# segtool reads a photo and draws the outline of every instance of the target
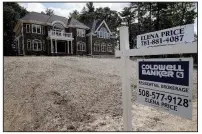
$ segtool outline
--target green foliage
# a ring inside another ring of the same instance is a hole
[[[80,15],[78,11],[76,10],[75,9],[72,13],[71,12],[69,17],[75,18],[75,19],[79,20]]]
[[[130,47],[132,48],[136,46],[136,37],[137,35],[146,33],[159,30],[168,28],[176,26],[189,24],[194,23],[194,21],[197,16],[197,12],[195,12],[195,3],[193,2],[131,2],[130,6],[126,8],[120,13],[121,17],[123,17],[122,20],[125,24],[129,26],[129,33]]]
[[[11,45],[13,44],[14,38],[14,34],[13,30],[19,19],[20,18],[24,16],[28,13],[25,9],[20,6],[15,2],[4,2],[3,5],[3,32],[4,40],[3,38],[4,44],[3,42],[4,50],[4,55],[11,55],[13,51]]]
[[[42,11],[41,13],[43,14],[50,15],[48,16],[54,15],[54,10],[47,8],[45,12]]]
[[[117,32],[117,26],[118,28],[121,24],[121,20],[122,21],[120,17],[117,12],[112,10],[108,7],[100,8],[96,8],[95,10],[93,3],[91,2],[88,3],[87,2],[85,8],[84,6],[81,12],[80,13],[77,11],[76,10],[71,13],[70,12],[70,17],[72,17],[76,19],[77,19],[83,23],[87,25],[90,23],[91,23],[95,20],[105,20],[108,25],[112,31]]]

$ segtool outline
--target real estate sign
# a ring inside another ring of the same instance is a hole
[[[180,116],[188,119],[192,119],[192,77],[193,63],[193,59],[191,58],[168,58],[164,59],[138,59],[138,71],[136,71],[140,73],[138,75],[137,94],[137,102],[144,105],[157,107],[172,114]]]
[[[194,24],[189,24],[187,25],[179,26],[171,28],[158,31],[148,33],[140,35],[137,36],[137,48],[149,47],[153,47],[167,45],[171,45],[183,43],[193,42],[194,40]]]

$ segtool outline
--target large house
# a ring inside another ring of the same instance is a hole
[[[18,55],[113,55],[116,42],[116,38],[113,34],[108,26],[104,20],[100,21],[95,19],[91,24],[86,25],[73,18],[68,19],[64,17],[53,15],[49,16],[44,14],[33,12],[31,12],[19,20],[14,29],[15,35],[15,45],[17,49]]]

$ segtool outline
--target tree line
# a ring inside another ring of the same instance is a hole
[[[172,27],[194,23],[194,21],[197,16],[197,12],[195,10],[198,3],[190,2],[131,2],[128,7],[124,7],[122,11],[118,12],[114,10],[112,10],[108,7],[103,7],[95,8],[93,2],[88,2],[81,11],[75,10],[69,14],[69,17],[72,17],[78,20],[87,25],[92,24],[93,20],[105,20],[109,27],[114,32],[118,35],[119,31],[118,27],[125,25],[129,27],[129,38],[130,48],[136,48],[136,37],[137,35],[155,31]],[[18,19],[24,16],[28,11],[20,6],[14,2],[4,2],[3,8],[4,14],[4,50],[5,54],[9,53],[11,49],[7,50],[13,42],[14,36],[13,29]],[[48,9],[44,12],[40,13],[50,15],[54,14],[54,10]]]

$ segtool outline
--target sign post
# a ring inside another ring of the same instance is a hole
[[[137,97],[137,102],[147,105],[151,106],[152,104],[160,106],[165,110],[172,114],[173,114],[190,119],[192,118],[192,82],[193,58],[171,58],[169,59],[158,59],[138,60],[138,72]],[[193,42],[194,38],[194,28],[192,23],[188,25],[180,26],[172,28],[162,30],[137,36],[137,47],[140,49],[129,49],[129,38],[128,27],[124,26],[120,28],[120,51],[115,51],[115,57],[121,57],[121,61],[122,65],[121,69],[122,83],[123,114],[124,127],[124,131],[132,131],[132,116],[131,112],[132,108],[131,95],[131,84],[130,75],[132,70],[132,66],[130,64],[130,56],[162,55],[167,54],[182,54],[197,53],[197,42]],[[149,64],[145,65],[142,64],[153,61],[154,62]],[[152,86],[152,88],[147,85]],[[159,98],[160,94],[162,96]],[[160,64],[160,68],[158,67]],[[161,78],[165,76],[165,78]],[[155,77],[151,76],[154,75]]]
[[[120,27],[120,46],[121,52],[123,55],[121,57],[121,61],[122,65],[121,69],[122,83],[122,90],[123,108],[123,115],[124,127],[124,131],[132,131],[132,116],[131,112],[132,110],[131,95],[131,88],[130,73],[131,69],[129,56],[125,56],[125,51],[126,53],[128,49],[129,51],[129,38],[128,27],[124,26],[125,27]]]

